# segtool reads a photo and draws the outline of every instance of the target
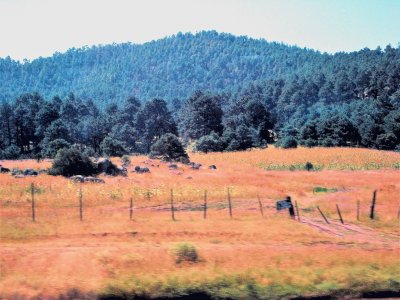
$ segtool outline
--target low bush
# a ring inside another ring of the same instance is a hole
[[[179,264],[183,262],[189,262],[194,263],[198,262],[199,258],[197,250],[192,244],[188,243],[181,243],[176,246],[175,253],[176,257],[175,261],[178,265]]]
[[[67,149],[63,149],[59,150],[48,173],[51,175],[60,175],[68,177],[75,175],[81,175],[86,176],[93,175],[97,174],[97,168],[95,164],[91,161],[89,157],[83,154],[79,151],[73,148]]]
[[[159,158],[166,161],[175,161],[185,163],[189,163],[189,158],[182,144],[179,140],[178,137],[173,134],[167,133],[155,142],[151,147],[150,158]]]
[[[284,137],[284,138],[280,140],[277,144],[277,146],[284,149],[297,148],[298,145],[296,140],[292,137]]]

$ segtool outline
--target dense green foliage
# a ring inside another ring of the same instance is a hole
[[[72,49],[63,54],[57,53],[48,58],[41,58],[21,64],[8,58],[0,60],[0,101],[12,99],[24,93],[37,91],[47,98],[58,95],[64,98],[72,91],[79,97],[96,99],[104,108],[107,103],[124,100],[133,94],[142,99],[148,99],[160,97],[170,100],[174,98],[187,98],[196,90],[224,91],[237,89],[247,83],[260,79],[273,78],[305,68],[316,60],[323,60],[323,57],[314,51],[302,49],[245,37],[236,37],[229,34],[219,34],[213,31],[195,34],[180,34],[140,45],[126,43]]]
[[[75,175],[93,175],[97,173],[97,168],[93,162],[87,156],[83,154],[79,151],[75,149],[62,149],[58,151],[52,166],[49,170],[49,174],[54,175],[72,176]]]
[[[181,34],[142,45],[122,44],[70,50],[66,53],[21,64],[8,58],[0,60],[0,99],[7,100],[0,104],[0,158],[37,157],[53,157],[58,149],[71,145],[88,154],[122,155],[131,152],[149,153],[152,145],[164,135],[170,133],[180,137],[185,144],[195,141],[198,151],[231,151],[265,146],[276,141],[283,147],[304,146],[348,146],[376,148],[387,150],[400,149],[400,48],[364,49],[357,52],[330,55],[275,43],[213,32],[202,32],[196,35]]]
[[[176,161],[184,163],[189,163],[189,158],[182,144],[179,140],[178,137],[171,133],[167,133],[157,140],[151,147],[150,157],[159,158],[163,160],[170,161]]]

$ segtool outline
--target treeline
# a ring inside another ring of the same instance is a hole
[[[273,142],[284,148],[295,147],[299,144],[307,146],[341,146],[366,147],[390,150],[399,149],[400,139],[400,111],[398,103],[387,100],[372,99],[356,100],[346,103],[326,104],[318,103],[306,109],[304,113],[298,110],[283,124],[276,112],[278,108],[268,109],[259,90],[253,87],[236,98],[198,91],[183,101],[176,101],[169,106],[165,100],[155,99],[143,103],[135,97],[129,97],[121,105],[111,104],[104,109],[99,109],[93,100],[81,100],[72,93],[63,99],[57,96],[50,100],[45,100],[39,93],[25,94],[10,103],[2,103],[0,107],[0,158],[5,159],[54,157],[60,149],[73,147],[89,155],[121,156],[128,153],[149,153],[155,143],[160,140],[168,140],[176,144],[178,136],[183,144],[193,145],[194,149],[202,152],[243,150],[254,147],[265,147]]]
[[[85,101],[71,93],[67,98],[55,97],[48,101],[37,93],[24,94],[11,103],[3,103],[0,107],[0,157],[6,159],[54,157],[59,149],[74,147],[91,156],[95,155],[120,156],[127,153],[149,153],[153,144],[167,134],[181,137],[186,144],[198,140],[198,149],[206,151],[239,150],[262,145],[272,141],[271,136],[272,122],[262,103],[251,100],[238,102],[224,115],[221,104],[223,97],[207,93],[198,92],[182,103],[180,109],[172,113],[167,106],[167,102],[161,99],[154,99],[143,103],[135,97],[130,97],[119,106],[115,104],[108,105],[104,110],[99,109],[92,100]],[[239,115],[232,109],[240,109]]]
[[[148,153],[155,142],[167,133],[179,137],[184,144],[193,146],[200,151],[231,151],[266,146],[273,142],[282,147],[309,146],[345,146],[400,150],[400,48],[394,48],[389,45],[384,49],[365,49],[355,52],[330,55],[275,43],[213,32],[202,32],[196,35],[181,34],[142,45],[123,44],[70,50],[66,53],[21,64],[10,59],[0,59],[0,110],[0,154],[4,157],[52,157],[59,148],[72,145],[90,153],[113,155],[127,152]]]

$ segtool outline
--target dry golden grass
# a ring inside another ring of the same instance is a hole
[[[21,295],[29,297],[41,295],[45,298],[67,293],[68,289],[77,288],[83,292],[106,293],[127,293],[132,295],[169,296],[201,291],[216,297],[254,298],[333,293],[374,289],[396,289],[400,288],[399,251],[399,222],[397,218],[400,190],[399,171],[391,167],[399,162],[400,154],[362,149],[309,149],[283,150],[271,148],[237,153],[191,154],[191,159],[206,166],[200,170],[193,170],[180,164],[178,170],[169,170],[166,163],[155,161],[151,162],[144,156],[132,157],[132,166],[148,164],[151,174],[129,173],[129,177],[104,177],[105,184],[82,184],[84,222],[79,221],[79,186],[64,178],[43,175],[18,179],[0,173],[0,258],[0,296],[11,299]],[[307,161],[326,166],[354,166],[346,170],[298,171],[266,171],[265,164],[303,164]],[[193,244],[199,252],[200,262],[192,264],[176,264],[173,250],[181,241]],[[303,223],[289,219],[286,212],[277,213],[274,207],[275,201],[289,195],[299,204]],[[50,162],[24,161],[0,162],[9,168],[47,168]],[[377,190],[376,221],[369,220],[368,215],[373,190]],[[31,198],[29,186],[35,184],[36,222],[31,222]],[[173,188],[177,222],[171,221],[168,201]],[[209,212],[207,220],[203,219],[202,207],[204,190],[208,191]],[[233,220],[228,217],[226,188],[231,190],[233,205]],[[342,226],[337,222],[336,203],[340,206],[347,226]],[[333,224],[325,225],[316,208],[317,204]],[[361,169],[374,163],[380,166],[380,170],[348,171],[352,169]],[[265,214],[262,219],[258,208],[257,194],[261,196]],[[133,221],[129,220],[129,200],[132,196],[134,203]],[[356,219],[356,202],[361,202],[361,220]],[[329,188],[328,192],[316,193],[312,191],[317,187]],[[210,164],[216,164],[217,170],[206,169]]]

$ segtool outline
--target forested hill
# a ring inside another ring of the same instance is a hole
[[[331,64],[335,57],[306,49],[244,37],[238,37],[228,34],[219,34],[213,30],[196,34],[180,34],[140,45],[127,43],[71,49],[64,53],[56,53],[52,57],[36,59],[30,62],[20,63],[9,58],[0,59],[0,101],[13,99],[23,93],[37,91],[47,98],[57,95],[63,98],[73,91],[78,97],[91,98],[101,106],[105,103],[119,102],[133,95],[143,100],[159,97],[169,100],[176,98],[186,98],[196,90],[207,90],[215,92],[228,91],[236,91],[251,82],[260,80],[285,77],[298,73],[310,73],[327,64]],[[363,55],[366,62],[374,64],[379,55],[373,52],[344,55],[338,55],[337,59],[345,64]]]

